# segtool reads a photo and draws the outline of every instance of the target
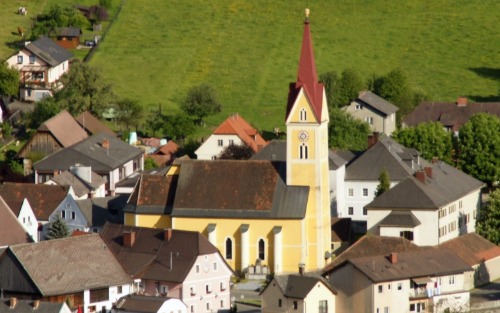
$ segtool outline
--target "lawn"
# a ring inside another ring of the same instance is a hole
[[[206,82],[214,86],[224,107],[223,112],[208,119],[208,130],[236,111],[261,130],[271,130],[274,125],[283,126],[288,83],[295,80],[303,27],[304,1],[190,0],[176,1],[150,0],[146,1],[128,1],[90,64],[102,68],[105,79],[111,82],[119,95],[139,100],[146,107],[162,104],[166,111],[174,111],[190,86]],[[500,72],[500,28],[498,24],[500,0],[438,1],[404,0],[398,1],[317,1],[309,1],[311,24],[318,72],[337,71],[352,67],[365,77],[374,72],[383,74],[399,66],[406,72],[413,87],[430,95],[433,100],[453,101],[460,94],[477,99],[498,100]]]

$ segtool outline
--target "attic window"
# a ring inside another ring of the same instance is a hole
[[[36,56],[33,54],[32,53],[29,57],[29,62],[30,64],[34,64],[36,60]]]
[[[303,108],[302,108],[299,113],[299,121],[303,122],[307,121],[307,111]]]
[[[356,104],[355,106],[355,110],[359,110],[362,109],[362,108],[361,104]]]
[[[18,64],[22,64],[23,62],[23,56],[22,55],[18,55],[17,58],[17,62]]]

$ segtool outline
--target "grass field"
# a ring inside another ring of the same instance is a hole
[[[478,100],[498,100],[500,76],[500,0],[440,0],[432,1],[410,0],[337,0],[333,1],[257,0],[167,0],[123,0],[124,6],[97,52],[89,62],[102,69],[104,78],[113,85],[117,95],[138,100],[145,107],[163,105],[164,111],[174,111],[190,86],[206,82],[214,86],[224,107],[223,112],[207,119],[206,133],[231,113],[237,112],[261,130],[271,131],[274,125],[282,127],[289,83],[295,80],[302,36],[305,2],[311,10],[311,26],[318,72],[335,71],[339,72],[348,67],[353,68],[365,77],[374,72],[383,74],[399,66],[407,73],[411,86],[430,95],[433,100],[453,101],[459,94]],[[0,12],[4,12],[6,2],[15,10],[23,1],[0,1]],[[33,6],[56,0],[37,1],[32,0]],[[22,18],[14,14],[8,18]]]

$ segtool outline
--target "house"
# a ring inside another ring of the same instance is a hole
[[[80,38],[82,34],[82,29],[75,27],[56,27],[53,32],[49,32],[49,35],[55,37],[55,42],[60,46],[65,49],[76,49],[80,44]]]
[[[28,43],[15,54],[7,59],[7,64],[11,67],[16,68],[20,73],[20,94],[19,99],[23,101],[38,101],[47,96],[51,96],[54,91],[60,89],[62,86],[59,80],[62,75],[69,71],[69,60],[73,57],[71,53],[58,45],[52,40],[46,37],[42,37],[33,42]]]
[[[228,311],[230,307],[230,278],[233,272],[215,246],[198,232],[164,229],[142,228],[107,223],[101,233],[102,237],[127,272],[134,280],[140,294],[154,296],[180,299],[188,307],[190,312]]]
[[[436,245],[464,234],[475,232],[476,218],[481,206],[481,189],[485,184],[443,162],[427,163],[422,170],[416,171],[414,176],[410,176],[366,205],[367,217],[367,228],[369,232],[377,235],[403,237],[413,241],[416,245]]]
[[[396,129],[396,112],[400,109],[374,93],[370,91],[361,91],[358,97],[347,106],[344,110],[357,119],[361,120],[368,123],[372,132],[378,132],[390,136]]]
[[[115,194],[125,194],[129,195],[133,193],[135,187],[140,179],[142,175],[153,175],[166,176],[170,169],[170,165],[165,167],[161,167],[157,168],[134,173],[123,180],[119,182],[115,185]]]
[[[96,198],[80,200],[76,200],[76,202],[86,219],[92,227],[91,231],[100,233],[105,224],[109,222],[110,223],[123,224],[123,209],[126,204],[128,199],[128,195],[117,195],[115,196],[109,196],[100,198]]]
[[[346,250],[350,245],[353,238],[351,228],[352,222],[350,218],[345,218],[331,217],[331,225],[332,233],[331,238],[332,246],[331,253],[336,256]]]
[[[0,257],[0,273],[9,272],[9,275],[0,275],[0,287],[6,297],[20,297],[27,299],[62,303],[67,302],[72,310],[81,307],[83,313],[99,312],[109,311],[113,303],[123,296],[132,293],[132,280],[98,234],[70,237],[39,242],[35,243],[10,246]]]
[[[288,312],[304,312],[335,313],[335,296],[337,292],[332,288],[326,279],[318,275],[303,275],[291,274],[289,275],[277,275],[269,282],[260,294],[261,298],[261,308],[263,313]]]
[[[63,110],[55,116],[46,121],[39,127],[35,133],[18,152],[18,157],[25,159],[25,172],[31,172],[31,163],[30,159],[36,158],[34,159],[42,158],[60,150],[68,147],[88,138],[86,133],[73,118],[70,113],[65,110]]]
[[[71,166],[69,170],[65,171],[54,177],[44,184],[48,184],[64,186],[71,186],[75,195],[75,199],[82,199],[98,197],[104,197],[106,194],[105,183],[106,185],[106,180],[96,173],[91,170],[91,167],[84,166],[77,164],[78,165]]]
[[[35,300],[28,300],[13,298],[0,298],[0,313],[26,313],[30,312],[37,313],[72,313],[66,303],[54,303],[45,301]]]
[[[128,295],[119,299],[114,310],[115,312],[120,313],[168,313],[172,312],[181,313],[187,313],[187,307],[182,301],[178,299],[165,297],[147,296],[139,295],[136,294],[132,295]]]
[[[263,148],[267,143],[261,136],[256,129],[252,126],[238,114],[236,114],[229,117],[220,125],[216,129],[209,137],[195,152],[197,159],[205,160],[216,159],[220,153],[224,150],[224,148],[230,145],[240,145],[244,144],[250,147],[255,152],[256,152]]]
[[[328,133],[329,116],[324,87],[319,81],[315,65],[309,20],[305,20],[297,81],[289,84],[289,94],[285,115],[287,130],[286,161],[250,160],[176,160],[161,185],[155,180],[147,181],[151,177],[141,176],[144,181],[136,186],[150,186],[135,190],[129,201],[132,205],[125,209],[125,225],[143,227],[172,228],[199,232],[205,235],[213,245],[221,251],[226,262],[239,274],[257,274],[251,270],[261,269],[261,276],[271,273],[278,274],[296,272],[297,264],[303,263],[306,272],[316,271],[324,267],[330,258],[331,240]],[[150,202],[149,194],[165,200],[161,205],[149,208],[140,204]]]
[[[465,274],[473,269],[451,251],[444,249],[425,249],[420,251],[395,252],[388,255],[369,256],[350,259],[327,274],[328,280],[332,286],[337,291],[335,312],[433,312],[437,313],[446,312],[461,312],[468,311],[470,294],[465,285]]]
[[[2,253],[2,249],[7,246],[12,245],[32,242],[31,236],[27,232],[20,223],[17,218],[8,206],[4,200],[0,196],[0,256]]]
[[[14,213],[23,227],[28,232],[35,242],[43,239],[42,233],[44,224],[48,223],[49,217],[52,213],[66,197],[68,194],[73,195],[71,188],[59,186],[41,185],[22,183],[6,183],[0,185],[0,195],[8,205]]]
[[[35,183],[43,183],[51,179],[55,176],[69,169],[76,164],[78,164],[89,167],[96,173],[101,176],[106,180],[106,192],[113,194],[117,182],[125,178],[135,172],[142,170],[144,165],[143,161],[144,157],[141,150],[126,143],[113,136],[108,135],[104,133],[99,133],[57,152],[34,164],[35,178]]]
[[[13,97],[0,96],[0,107],[2,111],[2,118],[3,118],[2,122],[7,121],[13,126],[18,126],[22,121],[26,114],[31,112],[35,109],[35,104],[30,102],[23,102],[18,100]]]
[[[473,268],[474,272],[468,272],[465,278],[466,289],[471,289],[498,280],[500,277],[500,247],[475,233],[470,233],[447,241],[439,245],[439,249],[448,249],[457,255],[466,263]]]
[[[169,165],[175,160],[176,154],[179,150],[179,146],[173,141],[168,141],[168,142],[160,147],[153,153],[147,156],[147,158],[152,158],[159,167],[161,167]]]
[[[488,102],[468,103],[467,97],[459,97],[456,102],[423,102],[405,117],[402,123],[402,127],[414,127],[421,123],[428,122],[440,122],[446,130],[457,134],[462,125],[467,122],[472,115],[479,113],[489,113],[500,117],[500,102]]]
[[[107,126],[97,118],[89,112],[85,111],[79,115],[75,118],[76,122],[86,131],[89,136],[97,134],[102,132],[116,137],[116,133],[114,132]]]

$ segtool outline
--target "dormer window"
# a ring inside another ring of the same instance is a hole
[[[362,108],[361,104],[355,104],[355,110],[361,110]]]
[[[29,56],[29,62],[30,64],[34,64],[36,60],[36,56],[32,54],[32,55]]]
[[[303,108],[302,108],[299,113],[299,120],[300,122],[304,122],[307,121],[307,111]]]

